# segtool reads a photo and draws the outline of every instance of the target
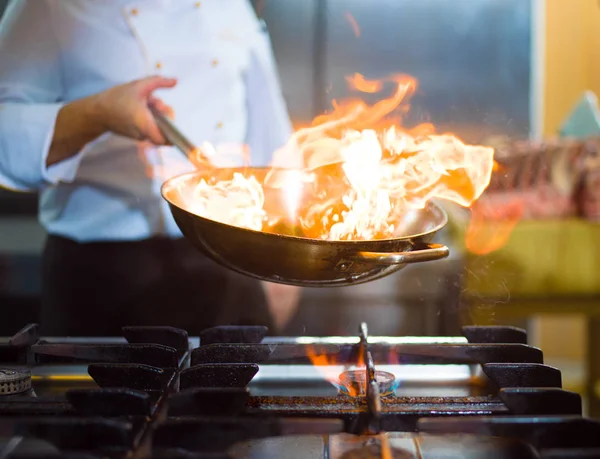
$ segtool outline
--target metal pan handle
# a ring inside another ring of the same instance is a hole
[[[177,128],[168,117],[151,103],[148,104],[149,108],[159,128],[167,140],[187,156],[191,155],[196,149],[195,145],[184,136]]]
[[[157,125],[166,139],[182,153],[184,154],[189,161],[199,168],[203,168],[212,167],[210,160],[203,154],[201,150],[190,141],[172,122],[169,118],[151,103],[149,103],[148,106],[154,118]]]
[[[433,261],[443,259],[448,257],[450,253],[449,249],[445,245],[437,244],[425,244],[423,249],[417,249],[413,251],[403,252],[359,252],[353,255],[349,258],[355,261],[365,262],[374,264],[385,265],[392,265]]]

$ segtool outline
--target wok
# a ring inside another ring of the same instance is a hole
[[[182,233],[198,249],[220,265],[248,276],[266,281],[306,287],[328,287],[353,285],[381,278],[399,270],[408,264],[442,259],[449,255],[448,247],[431,243],[434,235],[447,224],[447,214],[432,202],[423,209],[407,211],[397,223],[394,238],[362,241],[331,241],[294,236],[292,232],[285,234],[250,230],[226,224],[196,215],[186,209],[186,201],[201,179],[230,180],[237,171],[247,176],[252,175],[263,184],[269,168],[220,169],[208,168],[169,179],[163,185],[161,191],[163,197],[168,203],[173,216]],[[265,193],[265,209],[270,216],[287,210],[283,188],[263,185]],[[283,177],[296,171],[278,170]]]

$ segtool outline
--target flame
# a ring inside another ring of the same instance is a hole
[[[348,82],[350,88],[360,92],[369,93],[376,93],[382,90],[383,82],[376,80],[366,80],[362,74],[357,74],[350,76],[346,77],[346,81]]]
[[[188,155],[188,160],[178,152],[174,156],[166,157],[162,151],[164,147],[157,147],[149,142],[145,141],[141,141],[137,143],[137,155],[139,160],[142,165],[146,177],[153,179],[158,179],[164,182],[170,178],[187,172],[191,172],[196,166],[200,167],[204,166],[209,167],[213,165],[220,167],[237,167],[248,164],[250,160],[250,149],[248,145],[227,143],[220,144],[216,147],[209,143],[204,143],[202,146],[195,149]],[[149,158],[148,152],[158,150],[158,154],[154,154],[152,159]],[[195,207],[192,201],[192,207]]]
[[[478,255],[485,255],[500,249],[507,243],[514,229],[523,216],[524,210],[524,204],[522,199],[514,199],[502,204],[494,202],[488,202],[484,200],[476,202],[471,208],[471,219],[468,226],[465,240],[467,250],[472,253]]]
[[[346,12],[344,16],[346,20],[349,24],[356,38],[360,38],[361,34],[361,31],[358,22],[350,12]]]
[[[291,176],[287,176],[285,181],[282,185],[284,192],[288,221],[292,223],[296,223],[295,219],[300,207],[304,185],[300,171],[295,171]]]
[[[340,102],[334,100],[331,112],[316,117],[310,126],[297,130],[284,147],[275,152],[273,166],[292,165],[298,169],[298,184],[283,190],[288,195],[289,213],[302,236],[328,240],[362,240],[394,237],[397,223],[408,210],[423,208],[430,200],[437,198],[454,202],[464,207],[470,207],[488,186],[494,166],[494,150],[490,147],[467,145],[450,133],[436,134],[432,124],[425,123],[409,128],[402,127],[402,118],[409,109],[408,101],[417,88],[416,79],[402,74],[379,80],[369,80],[359,73],[347,78],[350,88],[360,93],[376,94],[391,86],[393,93],[370,106],[359,98]],[[193,211],[202,216],[252,229],[266,231],[275,224],[263,210],[264,199],[260,186],[274,186],[266,181],[262,184],[254,178],[237,175],[234,179],[213,184],[201,183],[195,193]],[[214,198],[219,204],[210,204]]]
[[[353,397],[363,396],[366,391],[366,362],[365,347],[358,343],[352,348],[352,352],[343,352],[331,354],[326,354],[326,349],[316,344],[306,345],[306,356],[324,379],[337,389],[339,393]],[[380,395],[392,395],[401,382],[401,380],[393,369],[388,367],[400,365],[400,360],[395,348],[391,347],[387,353],[384,364],[376,365],[376,378],[382,391]],[[389,380],[390,375],[393,379]]]
[[[342,372],[350,370],[366,370],[364,350],[362,346],[358,346],[358,357],[356,363],[352,364],[345,362],[339,362],[334,355],[329,355],[320,351],[318,346],[314,345],[307,345],[306,350],[306,354],[312,365],[317,368],[323,378],[340,390],[342,384],[339,377]],[[359,395],[358,391],[351,387],[343,387],[349,395],[355,397]]]

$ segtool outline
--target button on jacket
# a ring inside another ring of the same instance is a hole
[[[58,112],[64,104],[146,76],[162,75],[179,79],[174,89],[159,90],[155,94],[174,109],[176,125],[196,144],[210,143],[215,146],[214,161],[220,165],[241,165],[240,145],[248,145],[252,165],[268,165],[275,150],[285,144],[292,131],[281,92],[268,36],[247,0],[137,0],[12,0],[0,25],[0,185],[15,190],[40,190],[40,221],[49,233],[80,241],[140,240],[154,236],[181,237],[160,194],[160,187],[165,178],[190,170],[190,165],[171,147],[158,148],[108,133],[88,144],[76,156],[47,168],[45,164]]]

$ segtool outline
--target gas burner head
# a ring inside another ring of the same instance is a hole
[[[27,369],[16,369],[0,368],[0,396],[6,396],[20,394],[31,390],[31,372]]]
[[[355,397],[366,396],[366,369],[361,369],[359,370],[352,370],[341,373],[339,377],[339,387],[338,389],[340,394]],[[380,394],[383,397],[393,395],[396,388],[395,376],[391,373],[383,371],[375,371],[375,379],[378,385]]]

